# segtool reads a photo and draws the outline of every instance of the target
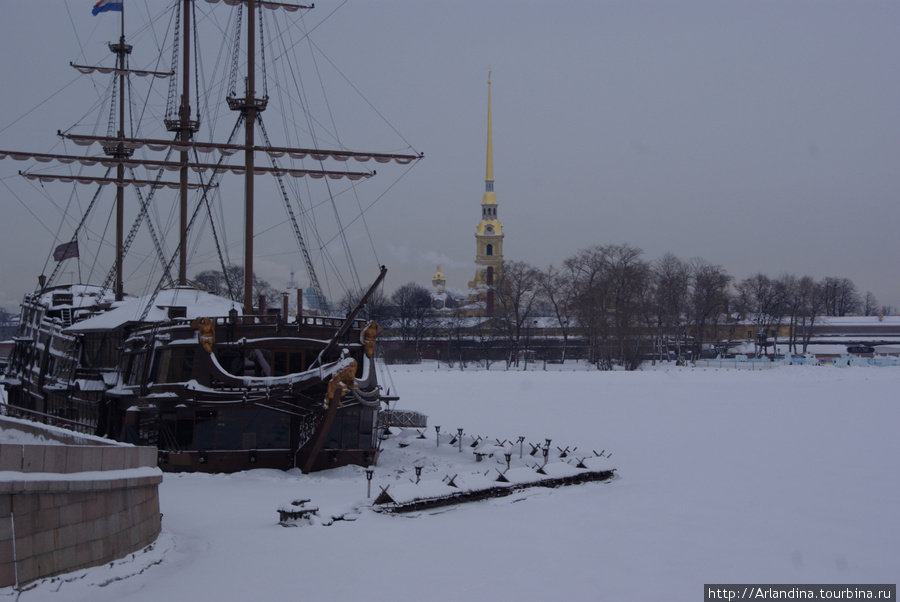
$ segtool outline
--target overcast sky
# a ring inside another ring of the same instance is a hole
[[[484,187],[488,67],[493,69],[494,175],[506,257],[546,268],[591,245],[627,243],[642,248],[650,261],[669,251],[685,259],[700,257],[721,265],[738,280],[754,273],[849,277],[884,303],[899,307],[900,206],[900,3],[889,1],[605,1],[427,2],[410,0],[319,2],[306,18],[318,48],[341,73],[397,132],[383,148],[361,135],[370,150],[401,150],[406,143],[426,156],[366,212],[378,260],[389,267],[388,291],[411,280],[427,285],[440,262],[452,288],[464,288],[474,273],[475,231]],[[89,16],[93,0],[55,1],[7,4],[0,26],[0,68],[3,74],[0,148],[59,153],[55,130],[67,128],[90,110],[97,97],[71,86],[52,97],[77,76],[68,61],[109,62],[102,44],[116,36],[117,18]],[[35,188],[14,175],[25,163],[0,161],[4,215],[0,228],[0,306],[13,308],[44,267],[60,217]],[[277,287],[285,286],[294,268],[299,284],[306,284],[299,255],[272,251],[257,267]],[[42,190],[66,202],[65,186],[47,183]],[[379,166],[390,182],[403,171]],[[276,236],[292,244],[291,231],[282,228]],[[150,3],[150,12],[160,10],[162,0]],[[375,269],[362,265],[362,280]],[[347,129],[350,147],[359,147]]]

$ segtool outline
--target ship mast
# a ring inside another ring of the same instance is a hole
[[[190,102],[190,55],[191,25],[190,10],[191,4],[190,0],[182,0],[182,37],[181,41],[183,45],[182,56],[182,90],[177,114],[177,118],[166,119],[165,124],[168,131],[175,133],[178,141],[184,144],[180,145],[179,160],[180,165],[179,174],[180,191],[179,200],[179,264],[177,285],[182,286],[187,286],[187,233],[189,220],[188,215],[188,192],[190,188],[188,180],[190,162],[189,157],[190,148],[185,144],[193,139],[193,135],[199,128],[199,119],[191,121],[190,116],[191,109]]]
[[[243,311],[244,315],[253,315],[253,254],[254,222],[255,128],[257,117],[267,106],[267,97],[257,98],[255,84],[256,38],[255,33],[257,0],[244,0],[247,7],[247,71],[245,83],[245,93],[244,98],[228,97],[227,101],[232,110],[241,111],[244,120],[245,136],[244,154],[245,172],[244,177],[245,187],[244,210],[244,276]]]
[[[183,78],[182,92],[179,116],[180,120],[178,132],[180,141],[185,142],[191,139],[199,124],[190,122],[190,11],[190,0],[184,0],[183,5]],[[179,240],[179,263],[178,284],[184,287],[187,283],[187,238],[188,216],[188,165],[189,159],[188,150],[186,149],[179,154],[182,166],[180,172],[180,217]]]
[[[112,154],[116,158],[124,159],[126,155],[124,143],[125,135],[124,131],[125,107],[125,61],[126,55],[131,53],[133,47],[125,43],[124,24],[124,7],[120,12],[120,36],[118,44],[110,44],[110,50],[117,55],[119,96],[118,117],[118,134],[119,141]],[[120,302],[123,298],[123,258],[124,236],[124,186],[118,185],[116,195],[116,239],[115,256],[116,272],[114,290],[115,299]],[[123,182],[125,177],[123,161],[117,164],[116,178],[118,182]]]
[[[244,106],[245,116],[245,169],[245,234],[244,279],[244,314],[249,315],[253,313],[253,293],[252,289],[253,275],[254,198],[254,145],[255,123],[258,112],[264,111],[266,104],[266,99],[255,99],[255,24],[256,0],[248,0],[247,55],[247,80]]]

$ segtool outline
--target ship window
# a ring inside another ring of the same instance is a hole
[[[272,376],[283,376],[288,374],[302,372],[303,370],[303,354],[299,351],[277,351],[272,354]]]
[[[273,357],[273,376],[282,376],[287,374],[288,366],[288,352],[274,352]]]
[[[167,383],[180,382],[190,379],[192,373],[194,354],[194,348],[176,348],[163,351],[159,374],[161,379],[157,382]]]
[[[227,372],[233,375],[239,376],[243,375],[243,368],[244,360],[241,352],[233,349],[218,349],[216,352],[217,359],[221,367]]]
[[[146,353],[138,353],[131,357],[129,369],[127,373],[128,375],[126,381],[128,385],[138,385],[141,383],[141,379],[146,361]]]
[[[305,368],[304,361],[303,352],[300,351],[290,352],[290,372],[295,373],[302,372]]]
[[[160,369],[161,359],[162,353],[160,350],[156,350],[153,355],[153,361],[151,367],[150,373],[148,376],[148,382],[158,382],[158,377]]]
[[[272,376],[272,353],[268,350],[253,349],[248,352],[244,367],[245,371],[245,375],[257,377],[267,377]]]

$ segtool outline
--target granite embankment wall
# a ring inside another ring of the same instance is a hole
[[[158,489],[163,474],[157,467],[157,448],[124,446],[98,440],[61,435],[0,418],[0,429],[29,431],[42,437],[55,440],[55,445],[0,443],[0,587],[19,586],[36,579],[106,563],[140,549],[155,541],[161,529]]]

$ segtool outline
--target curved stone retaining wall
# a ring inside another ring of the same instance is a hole
[[[0,444],[0,587],[20,585],[39,578],[106,563],[147,546],[155,540],[161,530],[158,490],[163,475],[157,467],[157,452],[156,448],[123,446],[100,440],[74,437],[74,441],[54,445]],[[0,418],[0,429],[24,430],[19,423]],[[44,432],[39,433],[46,438],[59,439]]]

